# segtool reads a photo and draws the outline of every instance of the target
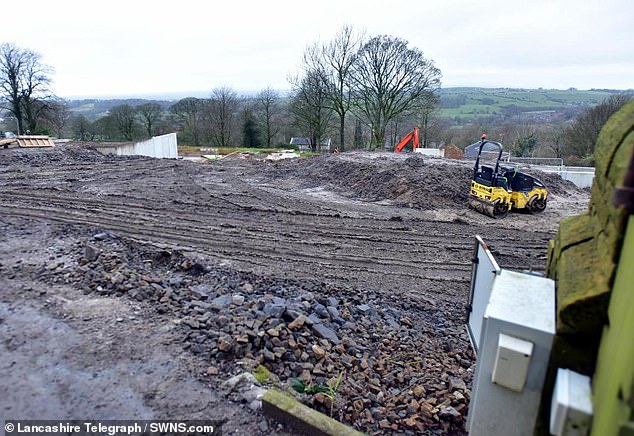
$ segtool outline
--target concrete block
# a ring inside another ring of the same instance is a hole
[[[264,414],[296,430],[299,434],[313,436],[333,436],[337,435],[346,436],[361,436],[363,434],[317,411],[312,409],[286,394],[276,389],[271,389],[264,394],[262,401],[262,410]]]

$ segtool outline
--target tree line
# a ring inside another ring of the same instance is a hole
[[[229,87],[221,87],[213,90],[209,98],[188,97],[167,105],[163,102],[148,101],[137,105],[121,104],[111,107],[106,114],[93,121],[82,115],[70,117],[70,130],[73,137],[84,141],[107,140],[119,140],[132,141],[177,131],[179,136],[179,143],[192,146],[210,145],[222,147],[241,145],[251,147],[272,147],[284,142],[286,132],[283,128],[283,122],[286,118],[282,96],[274,90],[267,88],[254,97],[241,97]]]
[[[240,97],[229,87],[214,88],[209,98],[186,97],[166,109],[155,103],[148,103],[137,106],[122,105],[114,107],[103,117],[94,121],[72,115],[64,101],[55,97],[50,89],[52,69],[42,64],[40,54],[8,43],[0,44],[0,75],[2,108],[18,121],[20,131],[34,133],[48,131],[61,135],[70,131],[78,139],[117,139],[130,140],[177,128],[182,143],[194,145],[208,144],[215,146],[239,145],[267,147],[288,139],[288,131],[298,132],[295,136],[307,137],[314,149],[324,138],[334,138],[342,151],[352,139],[355,146],[384,146],[391,125],[435,105],[441,77],[440,70],[416,48],[410,48],[405,40],[385,35],[366,38],[346,25],[332,41],[312,44],[304,53],[302,73],[288,79],[292,88],[290,96],[282,96],[268,87],[253,98]],[[348,120],[354,120],[354,130],[347,127]]]
[[[323,139],[331,138],[340,150],[355,148],[391,148],[415,126],[421,127],[423,147],[456,144],[460,149],[475,141],[485,132],[493,139],[500,140],[514,155],[562,158],[573,164],[591,165],[596,136],[608,117],[631,99],[629,94],[614,95],[595,107],[588,108],[572,120],[549,122],[521,121],[519,116],[493,123],[486,120],[460,126],[438,115],[441,72],[419,49],[409,47],[407,41],[386,34],[368,38],[345,25],[331,41],[309,45],[303,54],[301,73],[288,78],[292,90],[287,96],[267,87],[252,97],[239,96],[230,86],[213,89],[208,98],[187,97],[172,104],[149,101],[136,105],[122,104],[113,107],[104,115],[94,120],[72,112],[67,101],[56,97],[50,89],[52,68],[42,64],[40,54],[8,43],[0,44],[0,103],[5,116],[15,119],[19,133],[43,133],[86,141],[103,140],[138,140],[174,131],[178,132],[180,145],[269,147],[287,145],[291,136],[306,137],[314,151]],[[455,105],[461,102],[458,96],[442,105]]]

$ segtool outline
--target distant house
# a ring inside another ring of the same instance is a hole
[[[464,152],[464,158],[473,158],[475,159],[478,155],[480,145],[480,141],[479,141],[465,147]],[[499,153],[499,148],[495,145],[490,143],[486,143],[482,151],[482,155],[490,156],[492,158],[497,158],[497,154]],[[506,152],[502,152],[502,160],[509,158],[510,153]]]
[[[311,147],[311,142],[309,138],[299,137],[292,137],[290,141],[290,144],[298,147],[300,151],[309,151]]]

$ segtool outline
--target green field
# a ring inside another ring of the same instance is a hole
[[[178,150],[180,156],[189,156],[214,155],[225,156],[238,153],[247,153],[263,155],[282,152],[282,151],[292,149],[292,147],[280,148],[263,148],[241,147],[219,147],[201,146],[179,145]],[[296,153],[303,157],[318,155],[320,154],[316,152],[300,152],[296,150]]]
[[[553,112],[562,113],[567,111],[573,113],[580,111],[584,108],[596,105],[612,94],[623,91],[597,90],[588,90],[584,91],[573,89],[565,90],[543,89],[480,88],[447,88],[440,91],[440,103],[437,115],[441,117],[455,119],[468,122],[479,118],[486,117],[500,118],[511,117],[520,113],[525,114],[533,114]]]

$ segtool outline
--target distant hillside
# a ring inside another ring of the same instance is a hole
[[[437,115],[441,117],[450,119],[457,125],[480,121],[502,121],[512,119],[527,119],[548,122],[558,118],[563,119],[571,119],[585,108],[596,105],[612,94],[627,92],[631,93],[634,91],[604,90],[593,90],[581,91],[573,88],[565,90],[493,88],[447,88],[440,91],[440,109]]]
[[[612,94],[625,92],[634,93],[634,91],[604,90],[592,90],[582,91],[574,89],[565,90],[455,87],[441,89],[439,110],[435,115],[452,120],[453,125],[461,125],[481,121],[502,121],[512,119],[528,119],[547,122],[556,119],[570,119],[587,107],[596,105]],[[68,101],[70,110],[77,115],[82,115],[93,120],[103,116],[113,107],[124,104],[135,106],[149,102],[157,102],[166,109],[176,101],[167,98],[158,100],[140,99],[89,99]]]
[[[97,119],[106,115],[109,110],[117,106],[127,104],[134,107],[145,103],[154,102],[161,104],[166,110],[174,101],[137,99],[83,99],[81,100],[68,100],[69,110],[75,115],[82,115],[91,120]]]

